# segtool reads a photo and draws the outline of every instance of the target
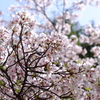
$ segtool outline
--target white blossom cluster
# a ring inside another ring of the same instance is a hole
[[[10,21],[0,27],[0,100],[100,100],[100,26],[99,24],[94,27],[91,25],[87,25],[84,30],[84,34],[79,34],[79,36],[70,33],[72,32],[71,26],[77,18],[79,14],[75,13],[77,12],[82,11],[85,6],[89,4],[94,6],[95,5],[99,6],[100,4],[99,0],[80,0],[74,1],[70,9],[73,13],[66,12],[67,6],[67,0],[61,0],[61,4],[63,12],[56,16],[56,22],[54,23],[49,17],[46,11],[47,8],[56,3],[56,5],[60,3],[56,0],[16,0],[25,5],[10,6],[9,11],[13,12],[12,16]],[[37,20],[37,17],[41,17],[43,20],[41,23]],[[60,13],[59,5],[57,6],[59,10]],[[17,8],[19,11],[15,12]],[[69,21],[71,22],[66,22],[65,20]]]

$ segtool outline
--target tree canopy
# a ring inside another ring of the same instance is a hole
[[[81,0],[73,1],[72,5],[68,7],[68,0],[16,0],[20,5],[14,5],[8,8],[11,17],[9,21],[5,21],[2,17],[2,12],[0,12],[1,17],[0,22],[0,80],[0,100],[99,100],[100,98],[100,25],[94,25],[90,24],[83,27],[76,21],[82,11],[86,5],[95,6],[100,6],[100,1],[96,0]]]

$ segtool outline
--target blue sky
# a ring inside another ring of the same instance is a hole
[[[79,20],[80,24],[83,25],[88,24],[90,20],[94,20],[96,24],[97,23],[100,23],[100,7],[96,8],[98,7],[93,7],[87,6],[85,10],[83,11],[82,16]],[[6,18],[8,17],[7,14],[7,8],[11,5],[12,5],[16,4],[15,0],[2,0],[2,2],[0,2],[0,10],[2,10],[5,14],[6,15],[2,17]],[[5,1],[6,1],[6,2],[5,3]]]
[[[3,17],[7,19],[8,17],[8,11],[7,10],[10,5],[13,5],[17,3],[15,0],[1,0],[0,5],[0,10],[4,12],[5,15]]]
[[[96,24],[100,23],[100,7],[95,7],[87,6],[85,10],[83,11],[82,16],[79,20],[82,25],[84,25],[90,22],[90,20],[94,20]]]

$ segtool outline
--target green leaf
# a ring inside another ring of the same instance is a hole
[[[92,66],[90,67],[91,69],[95,67],[96,66]]]
[[[0,81],[0,85],[4,85],[4,83],[1,79]]]
[[[70,100],[75,100],[72,98],[70,98]]]
[[[81,63],[80,59],[79,61],[76,61],[76,63]]]
[[[2,66],[0,66],[0,69],[4,69],[4,67]]]
[[[39,74],[36,73],[35,72],[32,76],[33,79],[35,77]]]
[[[91,97],[91,95],[89,94],[86,95],[89,97]]]
[[[55,64],[57,66],[59,66],[59,62],[57,61],[52,63]]]
[[[66,63],[63,65],[66,67],[68,67],[68,64]]]
[[[18,93],[21,91],[18,89],[15,90],[17,94]]]
[[[34,95],[35,98],[38,98],[38,95]]]
[[[16,81],[17,84],[20,84],[20,81]]]
[[[98,80],[100,80],[100,77],[98,77]]]
[[[88,87],[84,89],[87,91],[90,91],[92,89]]]

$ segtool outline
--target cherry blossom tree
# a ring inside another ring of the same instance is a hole
[[[93,26],[91,24],[84,27],[84,32],[79,34],[72,34],[72,30],[71,25],[76,22],[78,17],[86,5],[96,6],[100,5],[100,0],[78,0],[73,2],[71,7],[68,7],[68,0],[17,0],[19,3],[19,5],[13,5],[8,9],[11,13],[10,12],[11,19],[10,21],[6,21],[3,19],[0,20],[1,27],[0,28],[0,100],[99,100],[100,98],[100,24]],[[53,13],[55,21],[54,21],[49,12],[55,6]],[[0,15],[2,15],[2,12],[0,12]]]

